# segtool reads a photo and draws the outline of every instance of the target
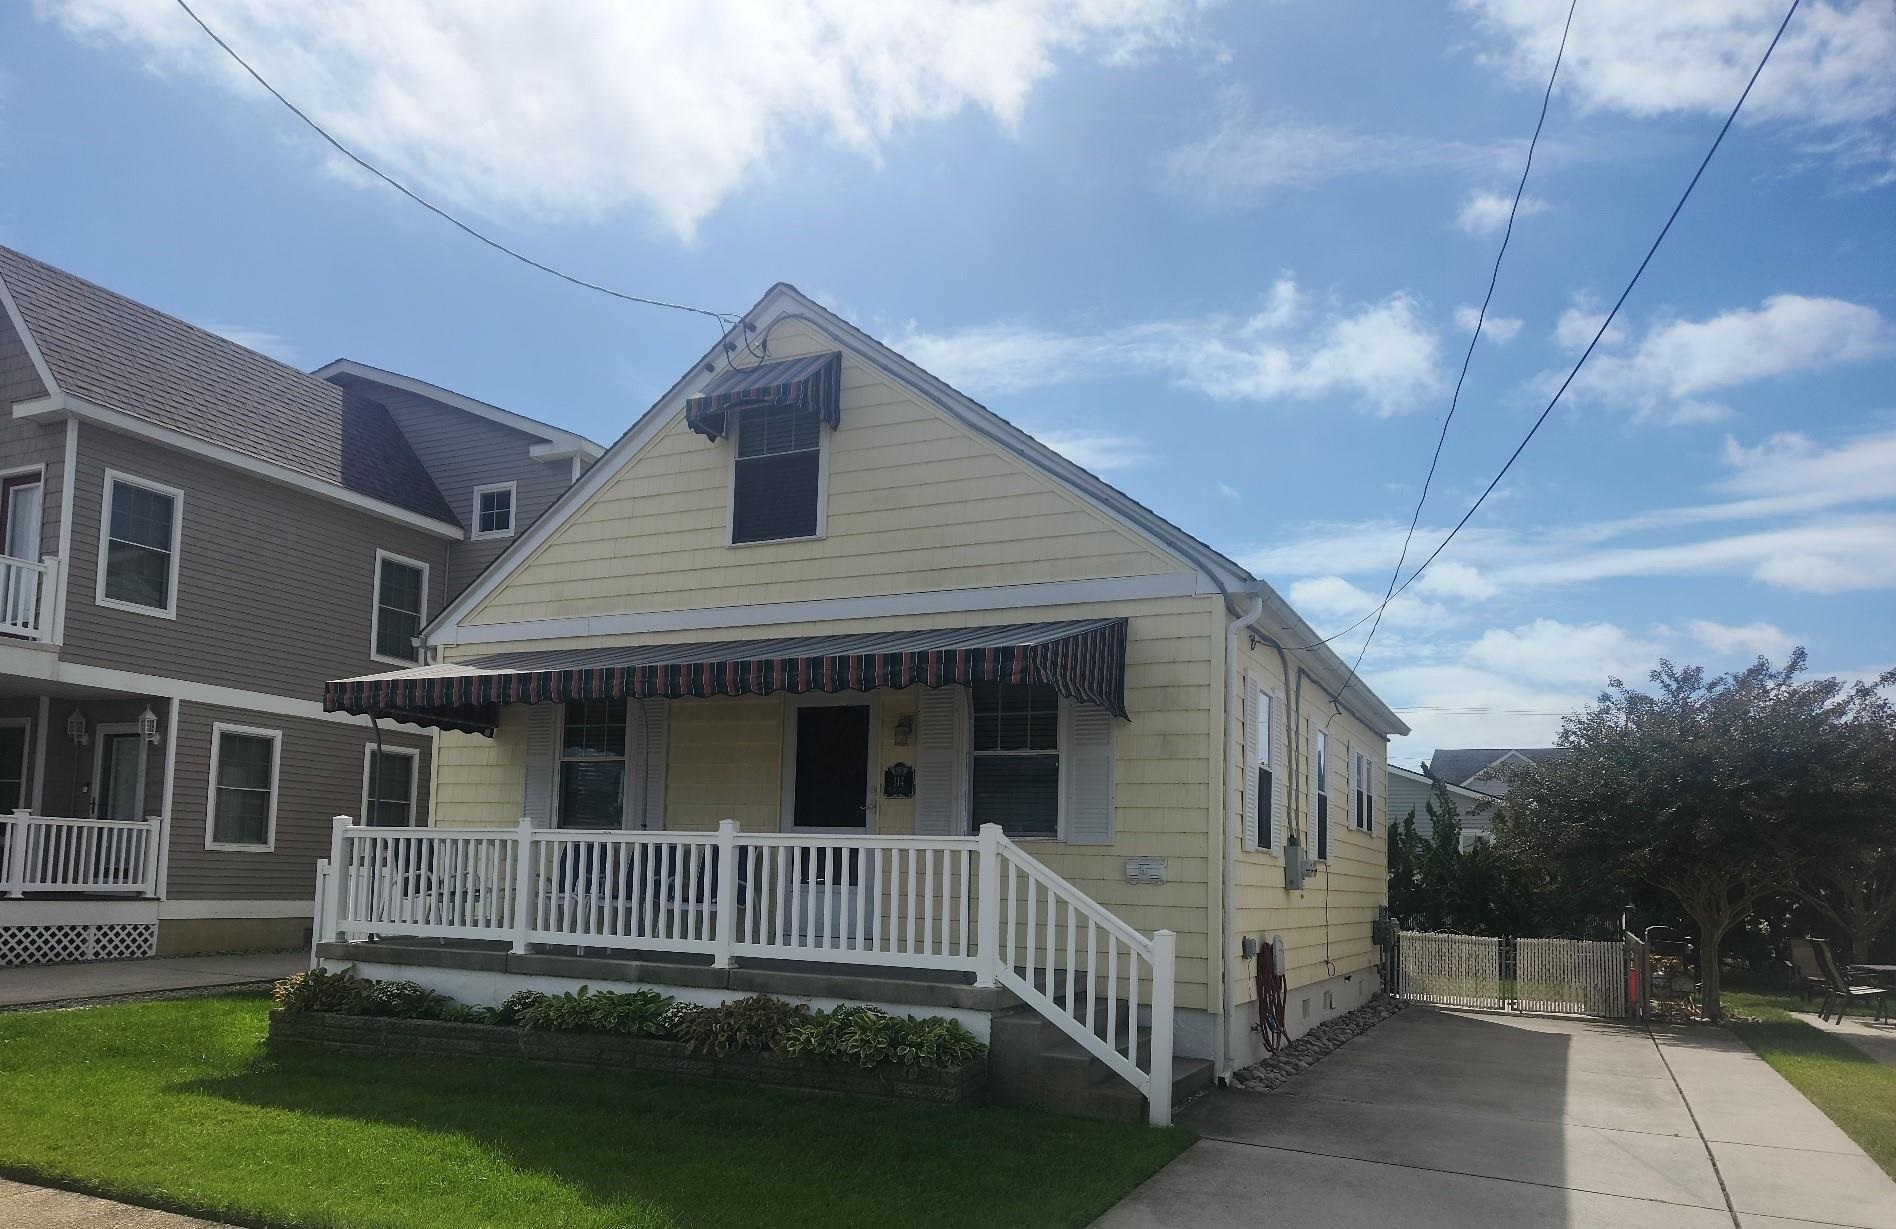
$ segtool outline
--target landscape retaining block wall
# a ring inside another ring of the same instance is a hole
[[[520,1028],[423,1020],[272,1011],[269,1026],[269,1046],[315,1048],[339,1054],[442,1057],[485,1056],[613,1070],[628,1070],[955,1106],[970,1106],[986,1103],[987,1066],[985,1056],[948,1070],[910,1069],[895,1064],[871,1068],[766,1052],[742,1051],[723,1056],[687,1053],[685,1043],[653,1038],[532,1030]]]

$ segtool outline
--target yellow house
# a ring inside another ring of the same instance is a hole
[[[1387,738],[1407,729],[1265,582],[781,283],[696,365],[424,632],[430,665],[330,684],[329,708],[439,727],[430,834],[350,827],[331,857],[326,937],[397,930],[446,938],[512,934],[521,959],[562,951],[663,952],[735,975],[789,957],[1000,989],[1081,1041],[1109,1033],[1129,1083],[1160,1100],[1135,1033],[1221,1074],[1261,1056],[1257,988],[1283,977],[1280,1027],[1292,1036],[1371,997],[1380,985],[1372,925],[1386,901],[1383,797]],[[490,886],[423,907],[338,878],[370,865],[439,868],[444,858]],[[324,950],[361,961],[345,941]]]

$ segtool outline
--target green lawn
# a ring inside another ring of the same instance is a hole
[[[1731,1027],[1764,1059],[1837,1124],[1887,1171],[1896,1178],[1896,1068],[1882,1065],[1837,1036],[1793,1016],[1792,1010],[1815,1011],[1815,1003],[1804,1004],[1794,995],[1726,991],[1724,995],[1726,1010],[1749,1018]]]
[[[270,1226],[413,1227],[808,1225],[1081,1225],[1092,1219],[1191,1142],[1185,1130],[1116,1126],[1012,1110],[958,1111],[774,1092],[737,1085],[582,1072],[499,1061],[424,1061],[300,1055],[272,1061],[261,1050],[268,1000],[255,995],[113,1005],[77,1011],[0,1014],[0,1171],[162,1207]]]

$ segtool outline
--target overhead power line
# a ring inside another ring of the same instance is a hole
[[[1737,100],[1668,217],[1629,280],[1578,359],[1508,459],[1445,538],[1416,569],[1377,606],[1343,630],[1305,647],[1314,648],[1340,638],[1379,614],[1417,580],[1473,518],[1535,437],[1606,333],[1663,243],[1733,124],[1802,1],[1792,0],[1777,30]]]
[[[575,286],[630,303],[699,315],[712,319],[726,330],[739,322],[740,317],[695,306],[629,293],[571,274],[528,255],[483,232],[394,178],[338,139],[269,82],[184,0],[176,0],[177,5],[205,34],[267,92],[344,157],[397,192],[483,244],[530,267]]]

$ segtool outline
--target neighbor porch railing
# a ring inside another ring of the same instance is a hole
[[[161,822],[157,817],[138,821],[126,821],[38,816],[22,809],[0,817],[0,895],[17,897],[26,892],[72,893],[155,896]]]
[[[57,556],[45,556],[40,562],[9,556],[0,556],[0,634],[40,641],[47,640],[55,623],[53,607],[60,589],[58,584],[59,560]]]
[[[730,819],[710,833],[547,830],[524,821],[513,830],[363,827],[337,817],[330,858],[318,869],[317,939],[405,935],[505,941],[518,953],[542,944],[707,955],[715,968],[752,958],[970,973],[978,986],[1004,985],[1145,1095],[1153,1122],[1170,1121],[1175,943],[1172,931],[1141,935],[988,825],[971,838],[805,836],[744,832]]]

